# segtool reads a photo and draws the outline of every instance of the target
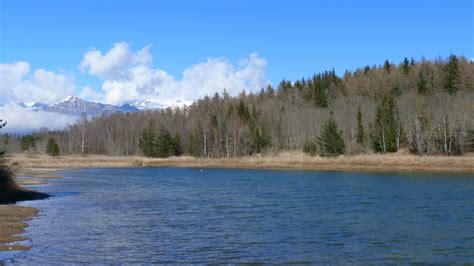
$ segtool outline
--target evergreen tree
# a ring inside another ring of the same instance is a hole
[[[361,145],[361,146],[365,146],[365,132],[362,121],[362,116],[360,104],[358,109],[357,116],[357,143]]]
[[[150,157],[155,157],[155,149],[154,147],[156,143],[156,137],[154,131],[153,121],[151,120],[150,119],[148,127],[142,133],[139,140],[139,147],[142,151],[145,156]]]
[[[340,131],[334,118],[332,112],[331,113],[330,118],[323,126],[321,130],[320,135],[318,138],[319,154],[322,156],[337,156],[345,152],[345,145],[343,137],[342,130]]]
[[[383,68],[384,68],[387,73],[390,73],[391,67],[391,65],[389,61],[387,60],[385,60]]]
[[[46,149],[46,153],[51,156],[55,157],[60,155],[60,149],[58,143],[52,138],[51,137],[48,141]]]
[[[266,93],[267,97],[271,97],[270,98],[274,97],[275,93],[275,92],[271,84],[268,84],[267,88],[266,89]]]
[[[36,144],[37,138],[33,135],[26,135],[21,138],[21,148],[23,151],[36,150]]]
[[[171,156],[178,156],[182,154],[182,151],[180,141],[181,139],[179,135],[175,135],[173,138],[171,135],[167,130],[163,129],[158,136],[157,142],[155,146],[155,153],[154,153],[156,157],[165,158]]]
[[[171,155],[171,151],[173,147],[173,141],[171,136],[168,131],[164,130],[162,130],[158,136],[157,141],[155,148],[155,153],[157,157],[164,158],[168,157]]]
[[[425,94],[427,91],[427,80],[425,76],[424,71],[421,69],[419,73],[419,76],[417,84],[417,89],[419,94]]]
[[[177,156],[179,156],[183,154],[182,148],[181,145],[181,136],[178,134],[177,134],[173,137],[172,154],[172,155]]]
[[[446,90],[447,90],[449,94],[452,94],[460,90],[460,81],[459,66],[459,62],[458,58],[454,55],[451,55],[448,60],[448,61],[445,66],[445,71],[444,86]]]
[[[188,146],[188,150],[189,154],[196,157],[200,156],[200,151],[202,150],[198,147],[200,147],[200,139],[197,133],[195,132],[190,132],[189,134],[188,141],[189,139]]]
[[[314,77],[313,76],[314,94],[315,106],[324,108],[328,107],[328,96],[327,91],[328,87],[327,80],[324,79],[323,75],[319,74]]]
[[[240,118],[245,121],[248,122],[250,119],[250,112],[248,108],[243,101],[244,100],[240,100],[238,105],[237,108],[237,113],[239,117]]]
[[[370,65],[369,67],[368,65],[364,67],[364,73],[366,76],[367,72],[368,74],[371,68],[370,67]]]
[[[271,142],[270,138],[267,134],[264,126],[259,123],[259,120],[260,112],[258,112],[255,105],[253,105],[251,113],[251,117],[249,123],[249,127],[252,133],[252,146],[253,150],[257,153],[261,153],[265,148],[271,144]]]
[[[397,130],[398,126],[397,115],[398,111],[396,105],[395,100],[392,95],[386,95],[381,103],[377,106],[374,127],[374,131],[372,135],[373,146],[376,152],[396,152],[398,148],[397,141]]]
[[[408,75],[410,71],[410,64],[409,60],[405,57],[403,63],[402,68],[405,75]]]

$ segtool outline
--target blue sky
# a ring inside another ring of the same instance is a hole
[[[275,86],[283,78],[292,80],[325,70],[333,68],[339,73],[365,65],[382,64],[385,59],[399,63],[404,57],[425,58],[445,57],[452,53],[474,58],[473,37],[473,1],[289,1],[145,1],[141,0],[101,1],[94,0],[46,1],[0,0],[0,63],[9,63],[23,61],[29,63],[30,75],[37,69],[43,69],[64,75],[71,79],[78,94],[84,86],[107,96],[103,84],[112,78],[91,73],[91,66],[80,71],[79,66],[85,55],[93,47],[105,55],[118,41],[127,43],[132,54],[149,45],[151,59],[148,68],[162,70],[178,81],[183,79],[183,71],[212,58],[224,58],[226,62],[238,70],[240,61],[253,53],[258,53],[258,58],[265,59],[263,81],[271,81]],[[110,103],[123,102],[126,96],[121,97],[107,97]],[[24,76],[24,80],[32,77]],[[114,87],[114,92],[120,90]]]

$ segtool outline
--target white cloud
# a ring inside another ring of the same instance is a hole
[[[0,64],[0,82],[2,90],[3,91],[5,91],[5,88],[11,88],[22,81],[23,78],[29,73],[30,69],[29,63],[20,61],[21,62],[16,62],[8,64]]]
[[[77,119],[77,117],[61,114],[49,112],[41,111],[33,111],[15,104],[8,104],[4,106],[0,106],[1,118],[7,121],[7,126],[3,128],[1,133],[18,132],[24,132],[22,133],[30,132],[34,130],[38,130],[42,128],[56,129],[60,129],[64,128],[68,124],[73,124]]]
[[[105,80],[102,86],[105,96],[105,102],[113,104],[122,104],[128,101],[143,100],[152,100],[166,102],[195,100],[206,95],[211,95],[217,92],[221,92],[225,89],[233,96],[244,90],[249,91],[256,91],[270,83],[265,78],[266,60],[253,53],[241,61],[237,68],[224,58],[210,58],[205,62],[194,65],[184,71],[182,80],[177,80],[165,71],[151,68],[151,57],[148,46],[136,52],[132,51],[127,43],[122,42],[116,44],[104,54],[95,49],[86,53],[80,65],[80,69]]]
[[[84,86],[79,95],[79,98],[89,101],[98,102],[102,101],[104,96],[103,94],[94,90],[89,86]]]
[[[87,70],[89,74],[98,76],[104,79],[116,79],[126,77],[128,69],[137,66],[148,66],[150,63],[152,58],[149,52],[150,46],[146,46],[136,53],[130,50],[128,43],[124,42],[118,42],[120,43],[115,43],[113,47],[103,55],[100,51],[94,48],[84,54],[83,59],[79,67],[83,72]]]
[[[59,100],[69,95],[74,94],[76,89],[71,77],[61,73],[57,73],[43,69],[37,69],[30,75],[30,65],[26,62],[15,62],[8,64],[0,64],[0,101],[5,102],[36,102],[51,103]]]
[[[249,57],[242,60],[238,69],[237,69],[224,58],[208,59],[207,62],[195,65],[183,72],[183,79],[180,83],[180,89],[179,93],[183,96],[188,98],[195,99],[208,95],[212,95],[216,92],[222,92],[225,88],[231,95],[235,95],[245,90],[257,90],[265,86],[268,82],[265,78],[265,74],[266,60],[253,53]]]

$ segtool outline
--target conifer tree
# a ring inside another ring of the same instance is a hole
[[[357,116],[357,143],[361,145],[361,146],[365,146],[365,132],[362,121],[362,114],[360,104],[358,109]]]
[[[364,67],[364,74],[367,74],[370,70],[371,69],[370,66],[369,67],[368,65]]]
[[[189,154],[196,157],[200,156],[200,153],[201,149],[199,148],[201,144],[200,143],[200,138],[196,132],[190,132],[188,138],[188,150]]]
[[[408,59],[405,56],[402,67],[403,69],[404,74],[407,75],[409,74],[410,70],[411,66],[410,68],[410,63]]]
[[[390,62],[387,60],[385,60],[383,68],[384,68],[386,72],[390,74],[391,66]]]
[[[267,97],[271,97],[270,98],[274,97],[275,93],[275,92],[271,84],[268,84],[267,88],[266,89],[266,93]]]
[[[336,122],[333,116],[333,113],[331,112],[329,120],[324,124],[321,130],[320,135],[317,140],[319,148],[319,154],[322,156],[337,156],[345,152],[345,145],[341,130],[339,130]]]
[[[182,154],[181,144],[180,143],[181,139],[179,135],[175,135],[173,138],[169,132],[163,128],[158,136],[157,141],[155,147],[154,154],[156,157],[165,158],[171,156],[178,156]]]
[[[386,95],[381,103],[377,106],[374,127],[374,131],[372,135],[373,146],[376,152],[396,152],[398,148],[397,141],[397,132],[398,126],[397,115],[398,111],[396,105],[395,100],[392,95]]]
[[[444,86],[446,90],[447,90],[449,94],[452,94],[460,90],[460,81],[459,66],[459,62],[458,58],[454,55],[451,55],[448,60],[448,61],[445,66],[445,71]]]
[[[53,139],[55,138],[50,138],[47,143],[46,152],[49,155],[55,157],[60,155],[60,149],[58,143]]]
[[[417,84],[417,89],[419,94],[425,94],[427,91],[427,80],[423,71],[424,70],[420,70],[419,75],[418,81]]]
[[[148,127],[142,133],[139,140],[139,147],[142,151],[145,156],[150,157],[155,157],[155,148],[154,148],[156,141],[156,137],[154,131],[153,121],[151,120],[150,119]]]
[[[31,134],[29,135],[24,135],[21,139],[21,148],[23,151],[27,151],[36,150],[37,147],[36,146],[37,139],[35,135]]]

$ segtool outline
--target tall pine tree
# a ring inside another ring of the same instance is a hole
[[[447,90],[449,94],[452,94],[460,90],[460,81],[459,66],[459,62],[458,58],[454,55],[451,55],[448,60],[448,61],[445,66],[445,70],[444,85],[445,89]]]
[[[56,141],[52,138],[50,138],[47,143],[46,152],[49,155],[55,157],[60,155],[60,150],[59,146]]]
[[[320,135],[317,140],[319,148],[319,154],[322,156],[337,156],[345,152],[345,145],[341,130],[339,130],[336,122],[333,116],[333,113],[331,112],[329,120],[324,124],[321,130]]]
[[[156,139],[153,122],[151,119],[148,126],[142,133],[139,140],[139,147],[142,151],[145,156],[150,157],[155,157],[155,149]]]
[[[362,118],[362,114],[360,104],[358,109],[357,116],[357,143],[361,145],[361,146],[365,146],[365,138],[366,140],[365,131],[363,125]]]
[[[372,138],[374,149],[379,152],[396,152],[398,148],[398,137],[397,133],[398,125],[398,112],[395,101],[394,97],[391,95],[386,95],[381,103],[377,106],[374,127],[374,131],[372,134]]]

